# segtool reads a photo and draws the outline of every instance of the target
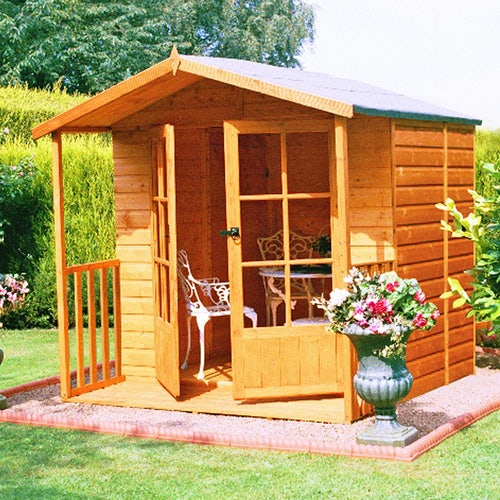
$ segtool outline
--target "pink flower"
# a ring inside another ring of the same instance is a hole
[[[395,291],[400,285],[400,283],[396,281],[395,282],[391,282],[386,284],[386,290],[391,293]]]
[[[440,314],[439,310],[436,309],[431,315],[430,317],[434,320],[436,320],[440,315]]]
[[[420,290],[416,292],[414,296],[414,299],[421,304],[423,304],[425,301],[426,297],[423,291]]]
[[[383,298],[378,300],[371,300],[367,302],[368,309],[373,316],[382,316],[389,313],[391,310],[391,305],[387,299]]]
[[[426,318],[424,317],[422,313],[418,312],[416,316],[413,321],[414,326],[417,328],[422,328],[426,326],[428,322]]]

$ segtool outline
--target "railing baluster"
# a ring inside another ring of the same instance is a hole
[[[76,345],[76,357],[77,385],[80,386],[85,384],[85,372],[84,349],[84,338],[83,315],[82,288],[82,273],[77,271],[74,275],[75,303],[75,323]]]
[[[89,353],[89,367],[90,383],[94,385],[97,381],[97,356],[96,333],[96,316],[95,293],[95,281],[94,270],[90,270],[87,272],[88,280],[88,306],[88,331]]]
[[[100,294],[101,328],[102,350],[102,371],[103,379],[106,380],[110,377],[109,352],[109,326],[108,303],[107,268],[102,268],[99,270],[100,280]]]
[[[118,265],[113,268],[113,292],[114,326],[115,364],[115,376],[122,376],[121,368],[122,370],[121,347],[121,306],[120,299],[121,295],[120,284],[120,269]]]

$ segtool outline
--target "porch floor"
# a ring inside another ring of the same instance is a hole
[[[232,394],[232,372],[230,362],[215,361],[206,363],[205,380],[201,381],[196,379],[197,366],[181,371],[181,396],[177,399],[171,396],[155,378],[128,377],[124,382],[77,396],[72,397],[67,401],[90,404],[142,408],[199,413],[219,414],[277,419],[284,419],[333,423],[345,423],[344,414],[344,401],[341,394],[324,396],[293,398],[274,400],[254,400],[234,401]]]

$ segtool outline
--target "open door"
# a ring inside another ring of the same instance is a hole
[[[231,325],[233,393],[235,399],[291,397],[342,392],[342,369],[337,365],[338,335],[327,332],[319,311],[315,311],[317,318],[311,318],[310,300],[297,304],[292,300],[295,275],[305,269],[308,281],[314,281],[314,294],[329,293],[337,277],[333,264],[346,250],[346,240],[336,238],[338,215],[336,197],[334,120],[315,121],[264,122],[254,121],[225,122],[224,130],[227,218],[228,228],[238,228],[239,236],[228,239],[229,275],[231,290]],[[281,279],[281,300],[272,325],[265,313],[263,282],[266,277]],[[260,255],[258,241],[274,234],[278,236],[281,249],[271,261]],[[322,234],[331,238],[329,251],[324,254],[314,253],[311,242]],[[243,305],[254,307],[260,312],[257,329],[244,319]],[[308,243],[301,254],[294,254],[292,247],[296,232],[307,236]]]
[[[178,312],[178,298],[176,257],[177,253],[175,181],[175,155],[174,126],[166,125],[163,129],[161,140],[152,140],[153,196],[153,256],[154,270],[155,344],[156,374],[160,383],[176,398],[180,395]]]

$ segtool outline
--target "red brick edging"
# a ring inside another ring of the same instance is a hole
[[[500,408],[500,400],[487,404],[470,413],[464,414],[439,427],[406,447],[395,447],[366,445],[324,444],[318,441],[303,439],[284,439],[265,438],[209,432],[191,431],[175,429],[159,429],[153,426],[137,424],[124,424],[93,421],[89,419],[26,412],[7,409],[0,412],[0,422],[53,427],[95,432],[125,436],[199,444],[226,446],[241,448],[261,449],[273,451],[305,452],[329,455],[337,455],[360,458],[373,458],[411,462],[446,439],[459,431]],[[25,392],[53,384],[59,383],[59,377],[55,376],[25,384],[2,391],[2,394],[8,397],[21,392]]]

